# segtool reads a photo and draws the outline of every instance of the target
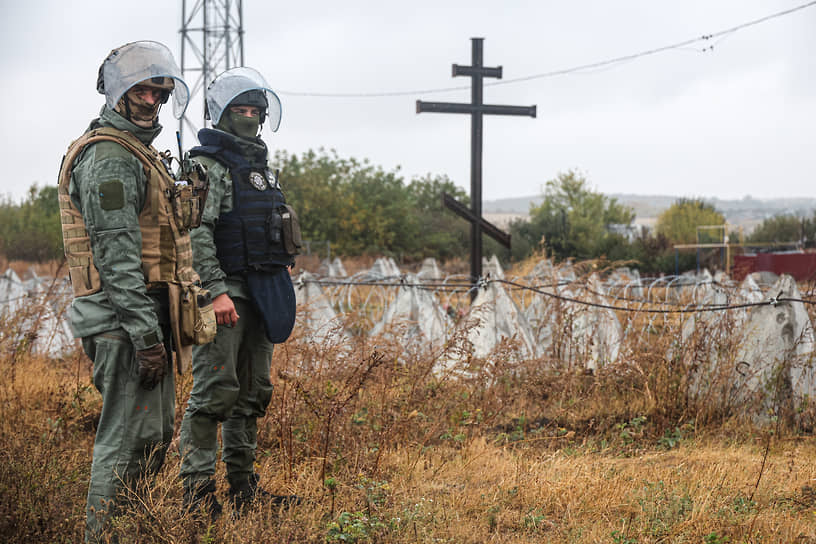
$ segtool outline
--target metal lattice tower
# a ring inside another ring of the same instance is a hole
[[[194,138],[200,128],[209,124],[204,117],[204,107],[207,95],[207,86],[219,74],[228,69],[244,65],[243,34],[243,0],[196,0],[192,2],[182,0],[181,52],[180,57],[182,74],[190,87],[190,105],[179,123],[179,132],[183,137],[185,127],[191,130]],[[193,4],[188,12],[188,4]]]

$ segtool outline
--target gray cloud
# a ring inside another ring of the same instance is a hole
[[[588,72],[485,88],[485,102],[538,106],[538,119],[488,117],[485,121],[484,198],[535,195],[547,180],[568,168],[581,168],[600,191],[648,194],[688,194],[717,197],[810,195],[816,160],[812,147],[816,109],[816,76],[810,55],[816,45],[815,7],[746,29],[715,42],[713,51],[675,50]],[[275,89],[293,92],[349,93],[430,89],[470,84],[467,78],[450,78],[450,64],[470,64],[470,36],[485,37],[485,63],[503,66],[506,80],[551,71],[642,51],[710,33],[804,3],[797,1],[724,0],[714,3],[703,0],[652,2],[638,1],[512,2],[465,1],[396,3],[371,1],[278,3],[245,1],[245,63],[262,71]],[[0,92],[0,133],[4,171],[0,179],[0,193],[22,196],[31,182],[53,183],[62,153],[103,104],[93,87],[99,63],[113,46],[139,39],[158,39],[179,55],[180,2],[145,0],[134,10],[130,4],[87,0],[72,2],[6,3],[0,23],[0,45],[4,82]],[[463,187],[469,186],[469,121],[466,115],[415,114],[415,100],[469,101],[469,90],[446,93],[374,98],[316,98],[283,94],[283,125],[269,145],[297,153],[316,147],[335,148],[343,156],[365,157],[389,170],[400,164],[406,177],[429,173],[446,174]],[[161,119],[166,128],[158,147],[175,149],[173,118],[164,110]]]

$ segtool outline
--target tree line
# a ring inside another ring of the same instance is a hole
[[[0,253],[8,260],[20,260],[36,262],[44,262],[61,258],[63,254],[61,227],[59,212],[57,185],[44,187],[32,185],[23,201],[16,204],[10,197],[0,197]]]
[[[469,250],[469,224],[442,205],[443,192],[469,206],[468,194],[445,175],[428,175],[406,180],[397,169],[388,171],[367,161],[341,157],[333,150],[319,149],[293,154],[281,150],[275,153],[272,163],[280,172],[280,181],[288,200],[298,212],[304,239],[331,243],[332,253],[345,256],[386,255],[408,263],[432,256],[442,261],[467,257]],[[628,261],[643,273],[673,273],[677,265],[682,271],[695,267],[695,252],[675,252],[674,245],[696,243],[698,226],[725,224],[724,215],[702,199],[681,198],[663,212],[653,230],[638,232],[633,228],[634,210],[593,189],[583,173],[571,170],[561,173],[545,183],[540,205],[531,206],[528,219],[513,221],[509,227],[513,246],[508,250],[485,236],[483,254],[496,254],[505,261],[517,261],[542,252],[558,260],[604,258],[610,261]],[[33,185],[22,202],[16,203],[7,197],[0,199],[0,251],[8,260],[47,261],[63,256],[56,186],[40,187]],[[750,235],[749,242],[807,241],[816,239],[816,215],[810,218],[779,216],[766,219]]]

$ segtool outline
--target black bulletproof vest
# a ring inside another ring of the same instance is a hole
[[[190,157],[204,155],[214,158],[229,168],[233,184],[233,209],[219,217],[214,234],[217,256],[222,270],[228,275],[252,271],[273,271],[294,264],[293,256],[287,253],[283,245],[282,214],[285,210],[285,199],[276,178],[265,166],[253,168],[250,163],[228,139],[229,135],[211,129],[202,129],[199,133],[199,139],[203,145],[190,150]]]

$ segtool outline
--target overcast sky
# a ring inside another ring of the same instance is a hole
[[[471,64],[471,37],[483,37],[485,66],[503,66],[504,81],[552,72],[652,50],[711,34],[805,4],[807,0],[703,0],[439,1],[386,2],[369,0],[280,2],[271,0],[244,0],[245,63],[262,72],[283,101],[283,122],[269,143],[271,148],[300,153],[311,148],[335,149],[341,157],[365,158],[389,171],[399,166],[406,180],[428,173],[446,175],[463,188],[469,188],[470,116],[416,112],[416,100],[470,102],[470,90],[380,97],[316,97],[297,94],[375,94],[469,86],[470,78],[451,78],[451,64]],[[485,104],[537,105],[538,117],[484,117],[484,199],[539,195],[547,180],[571,168],[583,171],[593,188],[604,193],[661,194],[725,198],[814,196],[816,192],[816,64],[816,5],[723,36],[592,70],[484,87]],[[0,1],[0,56],[3,77],[0,86],[0,193],[19,199],[31,184],[55,184],[61,158],[70,141],[79,136],[104,102],[94,88],[99,64],[114,46],[145,38],[165,43],[180,58],[181,0]],[[178,126],[168,106],[160,117],[165,129],[157,147],[175,149],[174,133]]]

